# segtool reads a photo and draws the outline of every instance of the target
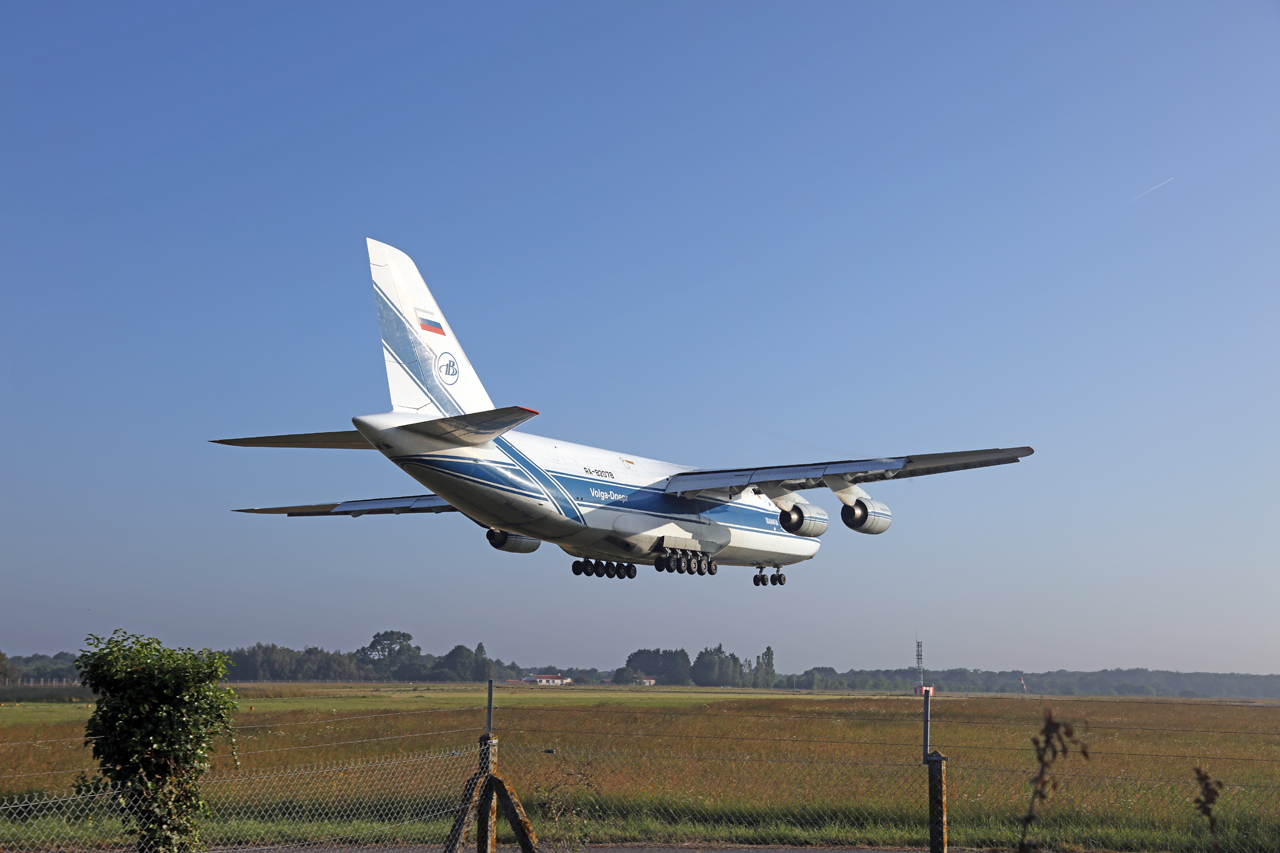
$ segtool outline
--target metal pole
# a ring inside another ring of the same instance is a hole
[[[923,762],[928,764],[930,757],[930,710],[931,690],[925,689],[923,692]]]
[[[492,735],[493,713],[493,680],[489,679],[487,683],[488,698],[487,699],[487,711],[486,734],[491,737]]]
[[[923,758],[928,770],[929,830],[930,853],[947,853],[947,829],[945,777],[946,757],[936,751],[931,751],[930,725],[931,715],[930,711],[932,688],[923,687]]]

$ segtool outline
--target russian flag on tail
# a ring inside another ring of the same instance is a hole
[[[424,331],[435,333],[441,335],[447,335],[441,323],[433,318],[429,312],[418,309],[416,313],[420,329]]]

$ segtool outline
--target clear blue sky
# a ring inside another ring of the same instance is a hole
[[[615,667],[636,647],[724,645],[749,656],[772,644],[780,669],[909,666],[918,633],[932,667],[1280,671],[1280,451],[1277,447],[1280,330],[1280,11],[1275,3],[866,3],[190,4],[9,3],[0,8],[0,448],[0,650],[20,654],[80,649],[84,636],[121,627],[183,645],[225,647],[261,641],[353,650],[380,629],[405,630],[436,654],[460,642],[524,663]],[[406,494],[421,488],[373,453],[229,449],[208,438],[349,428],[349,417],[389,407],[363,238],[391,242],[416,259],[496,402],[541,410],[530,431],[687,464],[718,468],[1031,444],[1038,452],[1023,464],[878,486],[896,521],[880,538],[832,527],[817,560],[791,569],[785,590],[753,588],[743,568],[698,581],[648,571],[628,584],[576,579],[558,548],[520,556],[492,551],[479,528],[459,516],[320,520],[243,517],[230,508]]]

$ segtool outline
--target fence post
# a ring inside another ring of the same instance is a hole
[[[497,741],[492,735],[493,695],[493,683],[491,678],[488,682],[488,693],[486,713],[486,733],[481,739],[483,752],[481,771],[485,776],[484,788],[481,794],[477,819],[477,853],[496,853],[496,837],[498,804],[497,799],[490,791],[492,778],[497,768]]]
[[[930,853],[946,853],[947,849],[946,782],[946,757],[935,751],[931,753],[927,762],[928,769]]]
[[[932,687],[923,687],[923,762],[928,769],[929,833],[929,843],[930,853],[947,853],[946,783],[946,757],[935,750],[931,750],[930,727],[930,703],[932,692]]]

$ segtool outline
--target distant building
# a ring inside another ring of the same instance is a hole
[[[561,686],[573,683],[572,679],[559,674],[536,674],[524,677],[522,682],[539,686]]]
[[[644,686],[654,686],[656,683],[656,678],[646,676],[642,677],[641,681]]]

